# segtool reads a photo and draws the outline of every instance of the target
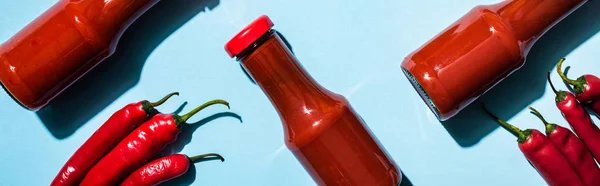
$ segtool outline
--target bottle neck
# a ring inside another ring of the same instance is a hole
[[[299,62],[282,40],[280,36],[272,29],[260,39],[251,47],[238,56],[242,66],[253,79],[262,89],[276,108],[284,120],[289,112],[305,110],[324,103],[328,98],[328,91],[321,87],[306,71],[299,63]]]
[[[588,0],[505,0],[507,1],[491,6],[490,10],[494,11],[503,18],[510,24],[518,39],[523,43],[531,45],[542,35],[557,23]]]

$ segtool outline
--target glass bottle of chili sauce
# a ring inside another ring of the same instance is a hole
[[[329,91],[317,83],[305,70],[280,37],[275,30],[271,29],[273,23],[268,17],[263,15],[249,25],[226,44],[225,49],[231,57],[236,57],[243,67],[267,95],[277,110],[283,123],[285,135],[285,144],[289,148],[315,181],[320,185],[349,185],[372,186],[395,185],[399,184],[402,178],[400,172],[392,159],[352,108],[344,97]]]
[[[405,74],[430,108],[435,113],[439,120],[445,120],[453,116],[524,64],[526,56],[537,39],[558,22],[588,0],[507,0],[498,4],[485,6],[478,6],[420,48],[406,57],[401,66]]]
[[[0,46],[0,82],[13,98],[26,108],[33,110],[37,110],[49,103],[52,99],[100,62],[114,53],[118,41],[126,28],[143,13],[160,0],[61,0]]]

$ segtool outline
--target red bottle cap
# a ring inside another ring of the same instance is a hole
[[[230,41],[225,44],[225,49],[229,56],[233,58],[253,43],[258,39],[265,33],[269,31],[274,25],[274,24],[267,15],[262,15],[247,26],[230,40]]]

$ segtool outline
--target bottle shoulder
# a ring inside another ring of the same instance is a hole
[[[282,120],[285,130],[286,145],[291,149],[297,149],[309,143],[316,138],[335,125],[338,124],[342,117],[347,116],[349,112],[353,116],[355,115],[347,100],[343,97],[338,95],[334,95],[332,101],[327,103],[316,104],[308,105],[301,107],[299,111],[295,112],[292,116]]]
[[[108,48],[112,54],[119,39],[127,27],[132,24],[134,20],[138,18],[143,13],[149,9],[152,5],[156,4],[159,0],[141,0],[137,1],[119,0],[106,1],[104,0],[64,0],[59,3],[65,4],[63,6],[63,11],[67,14],[72,17],[72,22],[85,37],[93,44],[97,45],[102,48]]]
[[[489,6],[483,5],[474,8],[462,17],[449,26],[418,49],[406,57],[405,63],[431,63],[429,61],[452,61],[465,55],[473,54],[472,51],[479,49],[483,47],[488,48],[498,48],[508,52],[516,59],[523,59],[524,44],[519,41],[509,23],[507,22]],[[435,66],[430,64],[429,66]]]

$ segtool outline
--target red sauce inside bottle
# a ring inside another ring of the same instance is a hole
[[[118,40],[127,27],[144,12],[160,0],[113,0],[109,1],[101,0],[61,0],[15,35],[0,46],[0,81],[4,87],[11,95],[16,100],[28,109],[37,110],[49,103],[52,99],[101,61],[114,53]]]
[[[237,56],[244,68],[267,95],[277,110],[283,123],[285,134],[285,143],[309,173],[315,182],[322,185],[398,185],[402,178],[397,166],[365,124],[358,116],[343,96],[329,91],[321,86],[307,73],[276,32],[269,28],[273,25],[266,16],[262,16],[253,23],[227,44],[226,50],[233,56]],[[247,39],[249,35],[253,35],[252,39]],[[244,40],[244,44],[239,44],[240,40]]]
[[[445,120],[453,116],[491,88],[523,65],[526,56],[536,40],[555,24],[583,4],[587,0],[508,0],[498,4],[487,6],[478,6],[423,46],[405,58],[401,66],[408,78],[424,100],[440,120]]]

